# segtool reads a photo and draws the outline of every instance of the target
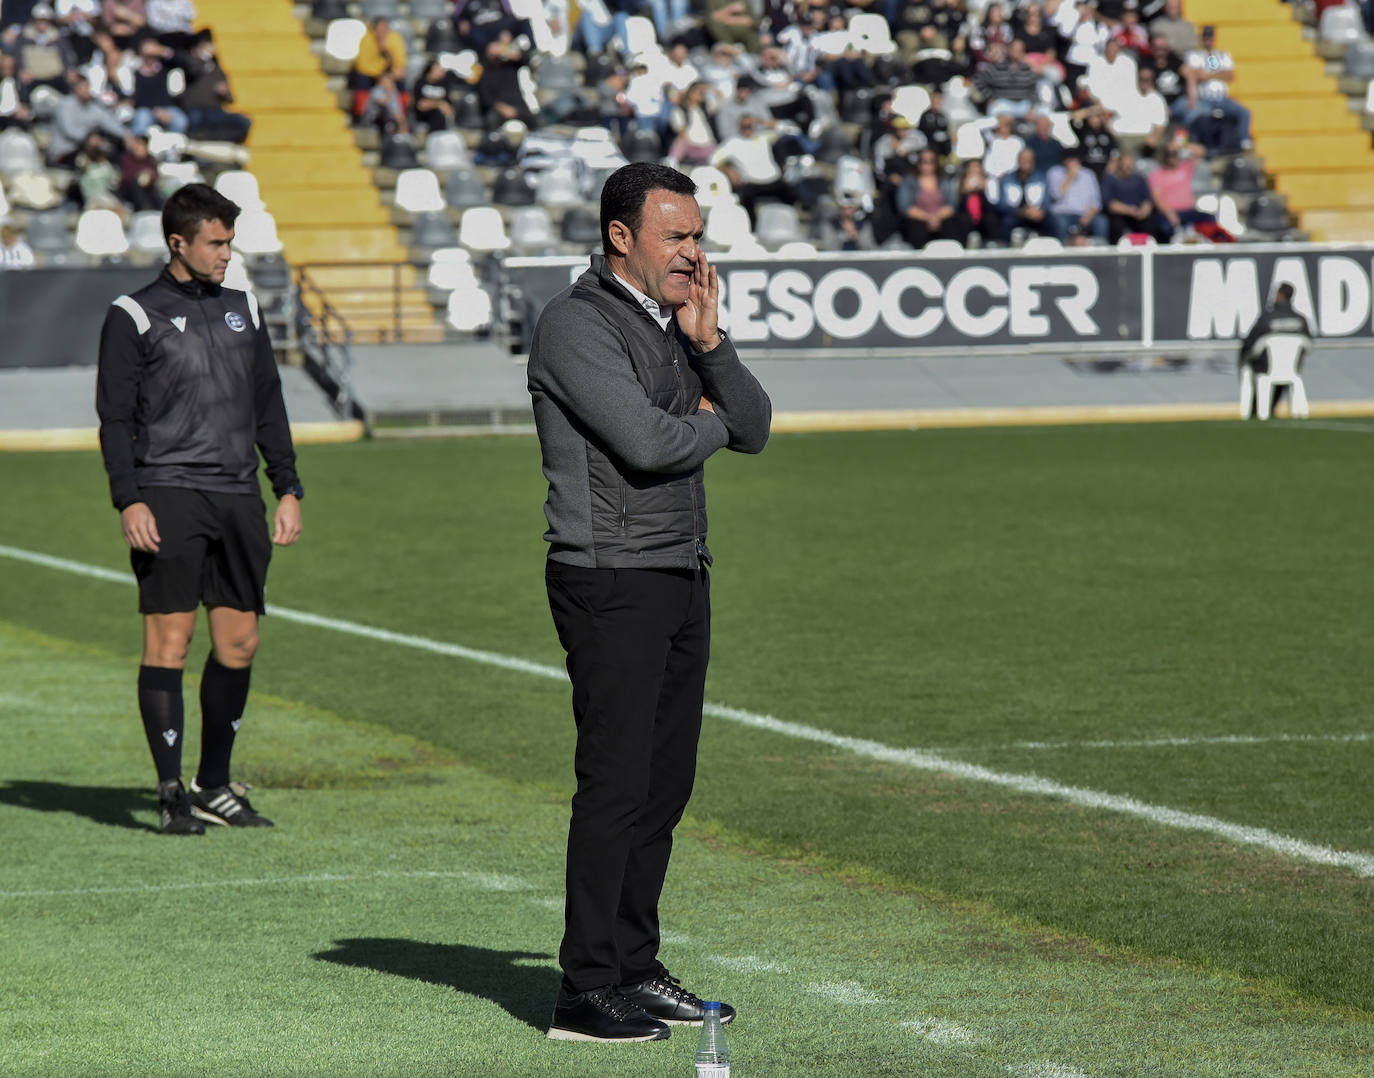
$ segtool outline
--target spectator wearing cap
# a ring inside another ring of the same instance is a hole
[[[1148,180],[1152,199],[1163,221],[1161,231],[1166,239],[1181,229],[1199,224],[1215,223],[1215,216],[1198,210],[1193,189],[1193,179],[1196,163],[1194,158],[1185,158],[1170,146],[1163,151],[1158,167],[1151,172]]]
[[[1070,150],[1064,154],[1063,163],[1050,169],[1047,176],[1051,234],[1065,243],[1090,236],[1106,241],[1108,233],[1107,219],[1102,215],[1102,198],[1098,180],[1091,170],[1084,168],[1077,152]]]
[[[185,112],[175,104],[168,80],[172,70],[172,50],[150,36],[140,43],[138,51],[139,62],[133,73],[133,89],[132,100],[134,111],[130,127],[135,135],[144,135],[155,125],[166,131],[183,134],[188,130],[188,118]]]
[[[11,127],[26,129],[30,124],[32,117],[29,107],[29,95],[27,83],[19,77],[17,61],[12,54],[0,51],[0,131]]]
[[[1171,51],[1181,56],[1198,48],[1200,44],[1196,26],[1182,15],[1182,0],[1166,0],[1163,14],[1155,18],[1149,25],[1150,36],[1162,36],[1167,40]]]
[[[991,115],[1008,114],[1017,118],[1026,118],[1037,103],[1040,78],[1026,59],[1024,42],[1016,40],[1008,47],[998,43],[990,45],[984,54],[988,58],[977,70],[974,80],[976,88],[983,97],[986,111]]]
[[[147,28],[146,7],[144,0],[105,0],[102,10],[102,20],[105,29],[118,47],[122,49],[128,49],[134,47]]]
[[[893,187],[899,186],[907,171],[906,162],[927,147],[928,141],[925,135],[913,125],[908,117],[898,114],[891,114],[887,119],[887,129],[873,141],[872,160],[875,176],[888,177]]]
[[[1156,221],[1155,207],[1148,183],[1136,170],[1134,156],[1128,149],[1118,155],[1102,178],[1102,201],[1107,212],[1110,242],[1116,243],[1126,234],[1144,233],[1159,239],[1161,234]]]
[[[1199,125],[1215,111],[1236,123],[1238,136],[1242,148],[1249,148],[1251,115],[1248,109],[1229,97],[1229,85],[1234,79],[1235,65],[1231,54],[1217,47],[1215,28],[1207,25],[1202,31],[1200,48],[1189,53],[1184,61],[1183,74],[1187,84],[1186,109],[1181,118],[1194,139],[1201,141]],[[1175,115],[1184,110],[1176,105]]]
[[[122,142],[130,137],[131,133],[106,105],[93,97],[89,80],[78,74],[73,83],[72,92],[59,102],[51,122],[51,137],[47,150],[48,164],[57,167],[66,167],[72,162],[88,136],[96,130]]]
[[[997,179],[997,206],[1001,219],[1001,233],[1010,238],[1014,230],[1020,229],[1043,235],[1051,234],[1052,225],[1049,216],[1049,189],[1045,175],[1035,168],[1034,157],[1030,150],[1023,148],[1017,156],[1016,166],[1014,170]]]
[[[795,201],[794,192],[784,178],[773,153],[772,145],[766,134],[756,126],[756,120],[751,114],[740,115],[738,134],[722,141],[711,158],[711,163],[722,170],[730,181],[736,195],[748,214],[752,225],[756,218],[756,210],[759,200],[770,199],[791,203]]]
[[[189,132],[210,131],[217,138],[241,143],[246,140],[252,125],[251,118],[240,113],[228,112],[225,106],[233,103],[234,98],[227,75],[219,62],[216,45],[208,32],[201,35],[181,61],[186,79],[186,87],[179,101],[187,114]]]
[[[56,22],[55,11],[50,4],[42,2],[34,5],[28,21],[21,27],[11,48],[18,58],[19,77],[26,83],[29,91],[39,86],[49,86],[65,94],[70,88],[70,79],[77,63],[76,53],[62,27]]]

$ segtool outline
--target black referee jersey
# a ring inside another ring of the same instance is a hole
[[[260,448],[273,489],[280,496],[298,484],[294,452],[274,354],[254,296],[250,293],[193,280],[180,283],[166,268],[148,287],[113,300],[101,333],[96,398],[101,447],[115,507],[121,510],[139,500],[140,487],[171,486],[212,492],[253,493],[258,490],[256,448]]]

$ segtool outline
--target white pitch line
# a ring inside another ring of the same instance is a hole
[[[224,887],[261,887],[297,884],[353,882],[381,879],[403,880],[408,879],[435,879],[462,882],[483,891],[499,892],[529,890],[533,885],[518,878],[494,873],[426,871],[383,871],[355,874],[338,874],[326,873],[271,877],[228,879],[200,882],[181,881],[123,886],[83,888],[0,891],[0,898],[36,898],[154,893],[169,891],[212,889]]]
[[[1363,877],[1374,876],[1374,854],[1339,850],[1259,828],[1143,802],[1130,797],[1059,783],[1039,776],[1000,772],[923,750],[895,748],[876,741],[852,737],[750,711],[707,703],[703,710],[708,715],[789,738],[820,744],[857,756],[917,771],[945,774],[1022,793],[1048,797],[1085,807],[1125,815],[1168,828],[1204,833],[1240,845],[1252,846],[1295,859],[1350,870]],[[560,668],[495,653],[279,607],[267,607],[275,616],[316,627],[566,682],[566,673]],[[0,556],[97,579],[133,584],[127,574],[0,544]]]
[[[1259,745],[1273,743],[1360,743],[1374,740],[1374,734],[1364,733],[1347,734],[1284,734],[1262,735],[1225,735],[1194,737],[1166,737],[1130,740],[1099,740],[1050,742],[1038,741],[1026,741],[984,746],[965,746],[945,748],[936,751],[1076,750],[1083,749],[1126,749],[1168,747],[1195,747],[1213,745]]]

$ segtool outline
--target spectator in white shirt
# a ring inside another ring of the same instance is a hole
[[[757,203],[762,199],[769,198],[790,203],[795,202],[795,194],[785,180],[774,156],[771,142],[761,130],[756,130],[756,119],[747,113],[739,117],[739,134],[720,143],[710,162],[725,173],[740,201],[754,223]]]
[[[16,59],[11,53],[0,52],[0,130],[12,127],[27,128],[31,120],[28,89],[26,83],[18,76]]]
[[[1017,161],[1020,151],[1025,148],[1025,142],[1015,131],[1015,119],[1010,113],[1003,113],[997,117],[997,125],[988,138],[988,148],[983,159],[984,172],[990,177],[999,178],[1013,171],[1017,166]]]
[[[1103,55],[1089,65],[1086,77],[1086,87],[1089,93],[1110,112],[1118,114],[1139,96],[1138,81],[1138,64],[1134,57],[1122,49],[1118,40],[1110,38],[1105,43]]]
[[[1214,26],[1204,26],[1201,35],[1201,47],[1185,56],[1183,75],[1188,84],[1188,93],[1174,104],[1175,116],[1179,115],[1195,141],[1205,142],[1199,131],[1200,122],[1218,111],[1237,124],[1237,133],[1242,148],[1249,148],[1251,116],[1249,110],[1229,97],[1229,85],[1234,79],[1235,65],[1231,54],[1216,47]]]
[[[31,269],[35,266],[36,260],[32,249],[20,236],[16,228],[10,224],[5,224],[0,229],[0,270]]]
[[[1155,88],[1153,69],[1144,66],[1138,73],[1138,92],[1117,109],[1112,125],[1113,131],[1120,140],[1128,142],[1138,151],[1142,143],[1152,149],[1161,143],[1169,122],[1168,107],[1163,97]]]

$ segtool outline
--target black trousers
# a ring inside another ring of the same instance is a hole
[[[545,577],[553,620],[567,657],[577,734],[575,757],[576,789],[573,799],[567,851],[565,931],[559,955],[567,991],[580,992],[608,985],[630,985],[660,974],[658,905],[671,852],[673,830],[683,815],[694,782],[710,637],[709,577],[706,570],[588,569],[550,561]]]

